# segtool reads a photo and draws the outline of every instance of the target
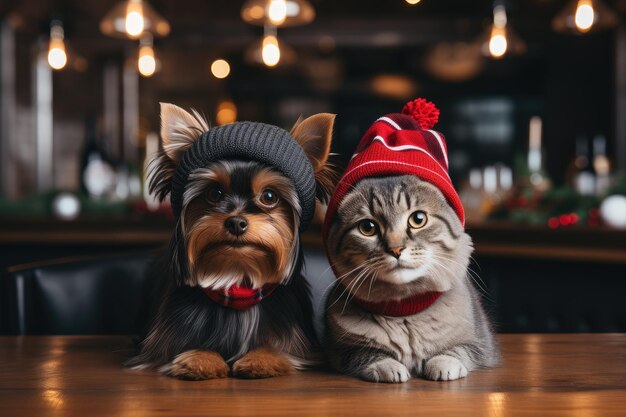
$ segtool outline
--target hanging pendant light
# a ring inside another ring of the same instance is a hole
[[[526,50],[526,44],[513,30],[508,23],[505,6],[501,4],[496,4],[493,10],[493,23],[479,39],[482,51],[485,56],[489,56],[496,59],[502,58],[506,55],[518,55],[523,54]]]
[[[150,77],[156,72],[157,66],[153,45],[153,41],[152,36],[148,34],[143,37],[140,41],[140,45],[138,55],[137,67],[140,74],[145,77]]]
[[[116,4],[104,17],[100,24],[100,29],[103,34],[114,37],[126,37],[134,39],[138,39],[145,33],[149,33],[155,37],[160,37],[168,35],[170,31],[170,24],[151,7],[146,1],[138,0],[127,0]]]
[[[245,58],[249,63],[256,64],[261,64],[271,68],[279,65],[284,66],[291,65],[296,60],[296,54],[293,49],[278,38],[276,27],[267,24],[264,29],[264,35],[262,39],[253,43],[245,52]]]
[[[276,36],[271,35],[267,35],[249,46],[244,53],[244,59],[251,64],[263,65],[272,68],[278,66],[282,67],[292,65],[296,60],[297,55],[294,49]]]
[[[247,23],[259,26],[264,26],[268,24],[279,27],[298,26],[307,24],[313,21],[315,17],[315,11],[312,5],[306,0],[248,0],[243,5],[241,11],[241,17]]]
[[[53,69],[58,71],[63,70],[70,69],[81,73],[86,71],[89,66],[88,60],[70,47],[66,42],[64,29],[62,21],[58,19],[53,19],[50,25],[50,37],[47,46],[47,61],[49,66]]]
[[[267,66],[272,67],[278,64],[280,60],[281,51],[279,45],[277,36],[274,34],[266,34],[263,39],[262,42],[261,54],[263,63]]]
[[[47,59],[50,67],[56,70],[62,70],[66,65],[68,60],[67,58],[66,47],[64,41],[64,30],[61,21],[57,20],[53,20],[51,23],[50,36]]]
[[[594,31],[611,28],[618,25],[619,19],[616,13],[614,12],[600,0],[571,0],[555,17],[552,22],[552,27],[555,31],[563,33],[582,34]]]

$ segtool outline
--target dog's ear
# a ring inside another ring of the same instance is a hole
[[[333,166],[327,162],[330,152],[335,115],[328,113],[319,113],[305,119],[299,118],[292,128],[290,133],[298,143],[302,146],[314,169],[317,186],[317,196],[320,201],[325,202],[328,200],[336,181],[337,176]]]
[[[169,103],[160,103],[161,115],[161,135],[164,151],[169,158],[178,163],[184,152],[205,132],[209,129],[207,121],[196,111],[192,109],[191,114],[179,107]]]
[[[312,165],[316,173],[323,168],[327,161],[330,152],[330,148],[335,115],[328,113],[319,113],[305,119],[299,118],[292,128],[290,133],[303,148]]]
[[[201,135],[209,129],[207,121],[197,112],[193,109],[191,114],[179,107],[168,103],[160,103],[161,111],[161,128],[162,148],[152,160],[149,169],[149,190],[162,202],[170,191],[170,183],[183,154]]]

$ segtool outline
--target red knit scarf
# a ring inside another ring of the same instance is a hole
[[[256,289],[234,285],[228,288],[217,290],[209,288],[202,288],[203,292],[214,302],[223,306],[239,310],[245,310],[257,304],[267,297],[273,292],[277,285],[273,284],[268,284],[259,289]]]
[[[407,316],[416,314],[425,310],[438,300],[437,299],[441,296],[442,292],[426,292],[418,294],[399,300],[393,300],[378,302],[372,302],[357,298],[356,296],[354,299],[355,303],[365,310],[376,314],[397,317]]]

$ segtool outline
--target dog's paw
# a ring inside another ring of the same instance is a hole
[[[460,360],[454,357],[446,355],[437,355],[427,361],[424,370],[424,376],[428,379],[439,381],[449,381],[458,379],[467,376],[468,372],[467,368],[462,364]]]
[[[294,372],[294,367],[286,356],[266,349],[258,349],[250,352],[234,363],[232,367],[232,374],[237,377],[244,378],[265,378],[286,375]]]
[[[410,377],[410,373],[406,366],[399,362],[391,358],[384,358],[367,366],[361,371],[359,375],[362,379],[373,382],[398,383],[406,382]]]
[[[220,354],[212,351],[194,350],[190,350],[177,355],[175,358],[163,371],[169,375],[173,376],[180,379],[191,380],[202,380],[223,378],[228,376],[229,368]]]

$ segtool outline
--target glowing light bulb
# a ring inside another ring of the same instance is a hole
[[[577,6],[575,14],[575,24],[577,29],[582,32],[586,32],[590,30],[594,23],[595,19],[595,12],[591,0],[579,0]]]
[[[138,65],[138,69],[141,75],[146,77],[150,77],[155,73],[156,69],[156,62],[155,58],[154,51],[151,45],[142,45],[139,50]]]
[[[48,53],[48,63],[53,69],[58,70],[64,68],[67,63],[67,57],[64,44],[62,40],[51,40]]]
[[[67,56],[64,41],[64,31],[60,23],[53,23],[50,32],[50,39],[47,59],[50,67],[56,70],[61,70],[67,63]]]
[[[489,52],[493,58],[501,58],[506,52],[508,48],[508,43],[506,35],[506,29],[507,21],[506,10],[503,5],[495,5],[493,13],[494,17],[492,30],[488,46]]]
[[[214,76],[219,79],[225,78],[229,75],[230,71],[230,67],[229,63],[225,60],[221,59],[217,59],[212,63],[211,67],[211,71]]]
[[[271,0],[268,7],[268,16],[270,20],[273,24],[278,25],[282,24],[285,20],[287,15],[287,4],[286,0]]]
[[[503,56],[507,52],[508,44],[504,30],[496,30],[497,28],[492,29],[492,35],[489,42],[489,51],[491,55],[495,58],[499,58]]]
[[[278,39],[273,35],[268,35],[263,38],[262,55],[262,59],[265,65],[269,67],[275,66],[279,63],[281,54],[280,49],[278,43]]]
[[[131,0],[127,7],[127,11],[125,21],[125,29],[127,34],[132,37],[136,37],[143,33],[144,29],[144,23],[143,8],[140,0]]]
[[[222,101],[218,106],[216,116],[216,121],[218,125],[230,124],[235,122],[237,118],[237,108],[235,104],[231,101]]]
[[[405,0],[406,2],[407,3],[411,5],[415,5],[419,3],[422,0]]]

